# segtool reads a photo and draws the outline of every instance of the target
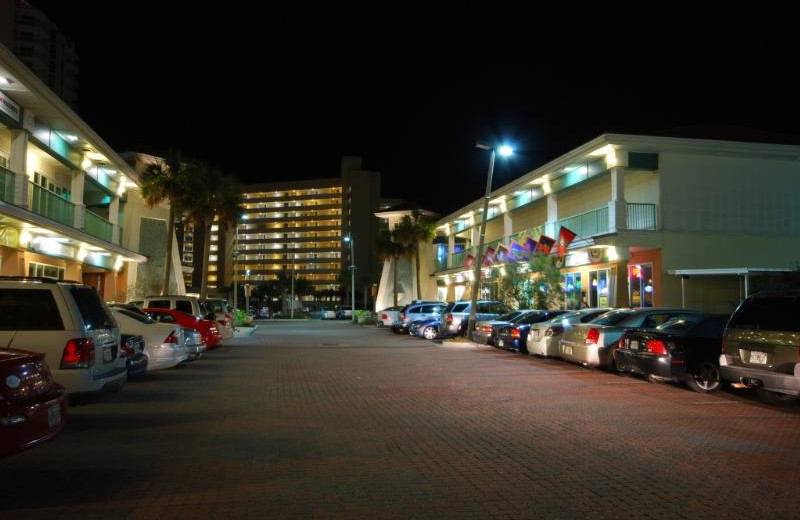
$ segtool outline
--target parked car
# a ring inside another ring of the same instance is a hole
[[[186,344],[184,329],[176,324],[170,324],[160,323],[136,307],[123,304],[111,305],[111,311],[123,332],[141,336],[144,340],[144,353],[148,360],[148,372],[171,368],[188,359],[190,352],[190,348]],[[196,348],[191,350],[192,355],[200,356]],[[205,346],[201,346],[200,351],[204,350]]]
[[[693,390],[699,392],[712,392],[718,389],[720,385],[719,354],[723,331],[729,315],[712,315],[697,314],[682,316],[666,322],[652,330],[638,329],[631,329],[624,332],[614,353],[617,370],[641,374],[660,379],[684,383]]]
[[[149,296],[139,300],[133,300],[128,302],[142,309],[149,308],[156,309],[167,309],[180,311],[200,319],[216,320],[215,314],[208,309],[204,303],[194,296],[182,295],[165,295],[161,296]]]
[[[534,324],[550,320],[567,312],[563,310],[535,310],[526,314],[519,320],[512,324],[502,326],[498,329],[496,342],[496,346],[524,353],[528,353],[527,346],[527,339],[530,328]]]
[[[734,312],[724,331],[720,360],[721,379],[757,389],[761,398],[770,402],[779,402],[787,399],[800,397],[800,289],[762,291],[748,297]]]
[[[471,309],[471,301],[457,301],[448,304],[442,312],[441,319],[440,332],[454,335],[465,332]],[[485,321],[495,319],[511,311],[507,305],[499,301],[493,300],[477,300],[477,306],[476,321]]]
[[[433,303],[413,303],[406,306],[400,313],[398,321],[392,325],[392,331],[399,333],[407,333],[409,324],[414,321],[423,320],[430,318],[440,318],[442,310],[446,307],[446,302],[435,302]]]
[[[595,366],[615,370],[616,366],[613,353],[623,332],[627,329],[637,328],[651,330],[671,319],[689,314],[697,314],[695,310],[675,308],[651,308],[617,309],[608,312],[585,324],[575,324],[571,329],[564,331],[559,343],[559,355],[565,360],[590,366]]]
[[[390,327],[399,320],[400,311],[401,312],[405,306],[400,305],[398,306],[389,307],[378,312],[376,322],[378,327]]]
[[[499,329],[505,326],[515,323],[534,310],[523,309],[510,312],[500,316],[496,320],[477,321],[472,340],[482,344],[494,345],[496,340]]]
[[[413,321],[409,324],[408,331],[409,335],[420,337],[430,340],[435,339],[438,335],[440,324],[440,318],[437,317],[436,317]]]
[[[227,299],[221,298],[208,298],[201,302],[210,316],[213,312],[215,321],[219,324],[219,330],[221,334],[223,342],[228,340],[234,337],[234,315]]]
[[[327,308],[327,309],[324,308],[319,310],[319,316],[321,320],[330,319],[336,319],[336,313],[334,309]],[[277,314],[276,312],[276,316],[277,318]]]
[[[148,359],[144,351],[144,340],[142,336],[138,335],[132,335],[121,333],[121,353],[125,356],[128,379],[146,376],[148,364]]]
[[[54,438],[62,430],[67,414],[67,396],[64,387],[55,382],[45,359],[45,354],[13,349],[0,349],[0,441],[0,458],[6,457]]]
[[[144,309],[144,311],[157,321],[161,323],[174,324],[196,330],[201,334],[206,350],[209,350],[219,344],[221,340],[221,336],[218,324],[214,321],[206,319],[199,319],[177,310],[150,308]]]
[[[335,318],[339,320],[346,320],[344,319],[352,320],[352,315],[353,309],[349,306],[336,306],[334,310],[335,314]]]
[[[527,342],[528,353],[532,355],[551,357],[557,357],[559,354],[559,341],[565,329],[571,328],[574,324],[590,322],[601,315],[612,309],[587,308],[568,312],[550,320],[532,325],[528,333]]]
[[[43,354],[55,381],[64,386],[68,394],[93,394],[121,390],[127,379],[126,361],[120,354],[120,331],[114,319],[94,288],[80,283],[59,281],[48,278],[0,277],[0,344],[5,348],[18,348]]]

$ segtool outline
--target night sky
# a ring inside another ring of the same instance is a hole
[[[194,2],[182,7],[164,2],[71,2],[30,0],[75,41],[81,59],[79,114],[118,151],[144,151],[157,154],[171,148],[196,156],[249,182],[338,176],[341,155],[362,155],[365,168],[383,172],[383,196],[403,198],[444,215],[483,195],[489,153],[474,148],[475,139],[511,142],[519,153],[495,166],[495,189],[606,131],[640,133],[704,123],[720,123],[794,135],[800,113],[795,76],[798,50],[792,13],[774,6],[694,3],[671,5],[605,2],[593,7],[562,2],[556,7],[540,3],[487,2],[446,7],[412,3],[377,2],[336,6],[307,2],[277,8],[275,3],[211,3],[207,9]]]

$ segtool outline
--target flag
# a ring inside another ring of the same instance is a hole
[[[524,249],[529,255],[530,255],[534,254],[537,249],[538,245],[538,242],[530,237],[528,237],[525,242]]]
[[[576,233],[561,225],[559,232],[558,239],[558,256],[565,256],[567,247],[573,240],[576,236]]]
[[[483,259],[482,266],[487,267],[493,265],[495,258],[495,251],[492,247],[488,247],[484,255]]]
[[[499,244],[496,252],[495,257],[497,262],[509,262],[509,252],[507,248],[503,244]]]
[[[468,268],[470,269],[474,267],[475,256],[471,253],[467,253],[465,256],[464,260],[463,267]]]
[[[527,253],[523,246],[516,241],[512,239],[510,246],[509,259],[512,261],[518,261],[527,259]]]
[[[555,239],[545,235],[540,235],[536,251],[536,253],[540,253],[544,255],[549,255],[553,246],[556,242]]]

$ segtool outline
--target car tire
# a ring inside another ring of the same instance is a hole
[[[695,392],[704,393],[710,393],[719,390],[721,383],[721,379],[720,370],[718,366],[712,362],[705,362],[690,368],[685,379],[686,385]]]
[[[424,338],[430,340],[435,339],[438,334],[438,333],[435,328],[431,326],[428,326],[423,329],[423,333],[422,334]]]

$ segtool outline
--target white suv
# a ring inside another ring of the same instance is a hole
[[[45,359],[56,381],[65,387],[69,394],[87,394],[120,390],[127,380],[126,361],[120,349],[120,331],[110,312],[93,287],[74,282],[62,282],[46,278],[0,277],[0,348],[17,348],[45,354]]]
[[[194,316],[199,319],[208,319],[209,312],[203,303],[197,297],[184,295],[165,295],[161,296],[149,296],[139,300],[133,300],[128,302],[142,309],[151,308],[159,308],[176,310]]]

